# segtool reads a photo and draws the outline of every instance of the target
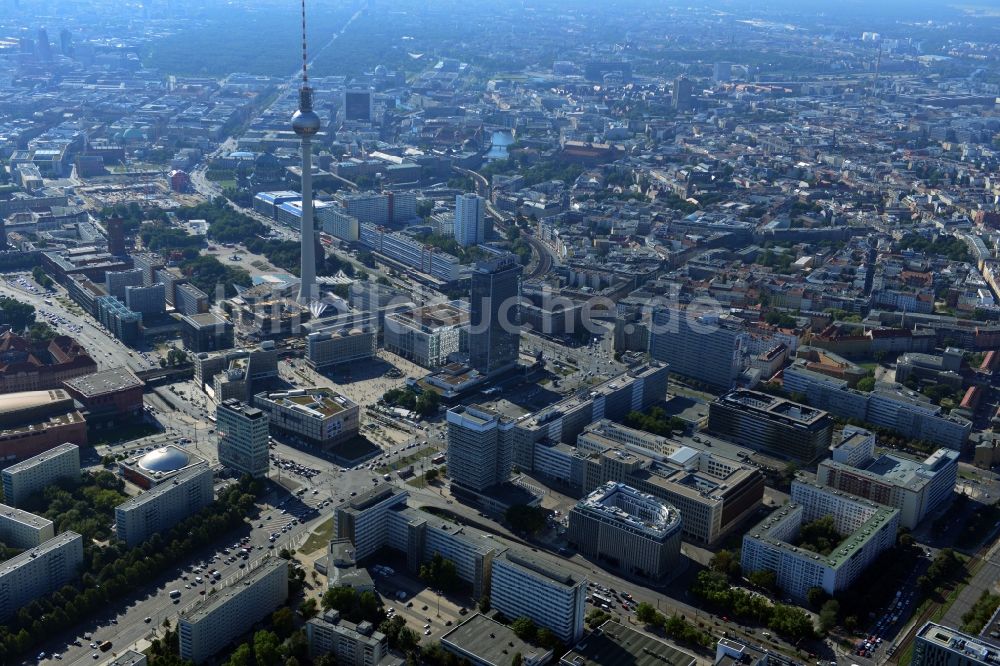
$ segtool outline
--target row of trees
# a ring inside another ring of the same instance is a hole
[[[963,624],[962,629],[965,632],[974,635],[978,634],[983,628],[1000,606],[1000,594],[993,594],[988,590],[984,590],[979,598],[976,602],[962,617]]]
[[[45,289],[50,289],[54,283],[52,279],[46,274],[44,269],[40,266],[35,266],[32,270],[32,276],[35,282]]]
[[[529,617],[520,617],[511,622],[510,627],[515,634],[522,640],[529,644],[539,646],[548,650],[553,650],[555,654],[560,654],[559,649],[562,645],[557,636],[547,628],[543,627],[539,628]]]
[[[81,579],[75,583],[65,585],[56,592],[36,600],[19,609],[16,615],[0,628],[0,663],[12,662],[38,644],[99,613],[111,603],[144,588],[168,569],[192,553],[216,542],[223,535],[238,527],[254,507],[254,496],[259,490],[259,483],[247,477],[221,492],[216,502],[165,532],[156,534],[147,541],[131,550],[117,540],[102,548],[90,543],[85,546]]]
[[[718,610],[746,621],[767,626],[774,631],[790,640],[796,640],[815,637],[816,633],[811,619],[807,613],[801,609],[793,606],[772,602],[764,596],[731,585],[726,575],[710,569],[700,571],[692,586],[692,592],[703,599],[711,606]]]
[[[697,647],[710,648],[714,641],[711,633],[701,630],[682,616],[676,613],[668,617],[658,611],[650,604],[643,602],[636,607],[636,618],[648,626],[662,631],[668,638]]]

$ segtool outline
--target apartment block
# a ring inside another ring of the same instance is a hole
[[[729,390],[748,364],[747,352],[750,339],[743,321],[735,317],[714,313],[697,314],[680,309],[665,308],[654,311],[649,336],[649,351],[652,358],[668,363],[674,373],[700,381],[720,390]]]
[[[994,643],[933,622],[926,622],[918,631],[915,638],[911,666],[996,666],[1000,661],[1000,647]]]
[[[36,547],[55,536],[54,525],[51,520],[4,504],[0,504],[0,541],[10,547],[21,549],[28,549]]]
[[[741,564],[746,573],[768,569],[776,574],[778,587],[797,600],[804,601],[810,588],[819,587],[832,596],[850,587],[865,570],[884,552],[894,545],[899,522],[899,510],[872,502],[866,499],[814,483],[801,476],[792,483],[790,502],[777,509],[763,521],[744,534]],[[828,554],[817,553],[796,544],[801,525],[825,516],[832,516],[837,533],[848,536]]]
[[[359,428],[359,406],[345,396],[325,387],[315,387],[278,392],[262,392],[254,396],[254,405],[266,413],[271,427],[303,438],[323,446],[331,446],[357,436]]]
[[[612,378],[593,387],[587,393],[574,395],[517,422],[514,434],[513,456],[515,465],[521,469],[530,471],[534,469],[535,453],[535,443],[545,440],[575,445],[578,436],[591,424],[602,419],[620,420],[633,410],[641,411],[664,399],[667,392],[669,369],[667,365],[654,362],[636,367],[617,377]]]
[[[356,624],[341,618],[337,610],[330,610],[308,621],[305,627],[309,645],[310,655],[315,658],[325,654],[333,654],[339,666],[376,666],[389,656],[388,638],[369,622],[365,621]]]
[[[79,448],[76,444],[65,443],[4,469],[1,474],[5,501],[14,506],[22,505],[26,500],[46,487],[62,479],[78,479],[81,471]]]
[[[447,457],[449,477],[453,483],[475,492],[480,492],[507,481],[513,468],[512,451],[512,434],[514,422],[486,408],[462,405],[447,411],[448,435]]]
[[[547,628],[566,644],[574,644],[582,637],[587,591],[587,580],[574,577],[526,553],[507,551],[493,559],[490,592],[491,606],[508,618],[529,617],[537,626]]]
[[[846,419],[856,419],[878,427],[889,429],[905,437],[922,440],[960,451],[971,433],[972,423],[968,419],[954,414],[945,414],[927,398],[898,384],[877,382],[873,392],[867,393],[850,388],[846,380],[828,376],[808,369],[800,358],[784,370],[783,378],[785,390],[804,394],[809,405]]]
[[[453,301],[395,312],[386,316],[384,332],[384,348],[425,368],[434,369],[447,364],[450,355],[458,353],[468,346],[467,338],[470,315],[468,305],[462,301]]]
[[[199,664],[207,660],[232,641],[246,632],[284,603],[288,596],[289,561],[276,557],[266,556],[263,560],[250,566],[215,594],[208,595],[181,613],[178,625],[180,658]]]
[[[338,507],[334,510],[334,520],[333,539],[348,539],[355,545],[355,559],[360,560],[369,556],[388,543],[389,512],[395,507],[405,506],[408,493],[386,485],[361,494]]]
[[[855,430],[838,446],[834,448],[834,459],[823,460],[819,463],[816,475],[818,483],[890,506],[900,510],[900,525],[913,530],[935,509],[952,498],[957,477],[959,452],[948,449],[940,448],[924,460],[893,452],[874,456],[873,448],[865,458],[854,457],[853,464],[837,461],[839,449],[849,446],[866,431]],[[867,433],[873,441],[875,435]]]
[[[182,472],[168,482],[157,485],[116,507],[116,536],[131,547],[141,543],[153,535],[164,531],[210,504],[214,500],[213,474],[207,463],[202,463]]]
[[[15,615],[20,608],[30,602],[54,591],[76,578],[83,561],[83,537],[75,532],[67,531],[42,543],[36,547],[0,564],[0,620],[6,620]]]

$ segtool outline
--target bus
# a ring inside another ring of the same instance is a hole
[[[610,608],[614,606],[614,601],[608,597],[601,594],[595,593],[591,595],[592,603],[596,606],[600,606],[605,605]]]

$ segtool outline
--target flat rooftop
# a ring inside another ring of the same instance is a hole
[[[652,636],[609,620],[602,625],[599,629],[583,639],[571,650],[561,657],[560,663],[578,666],[694,666],[697,661],[695,657]]]
[[[827,412],[782,398],[759,392],[741,389],[737,389],[719,398],[716,402],[741,409],[760,413],[798,425],[809,426],[816,424],[828,416]]]
[[[239,575],[218,592],[200,599],[181,613],[182,619],[187,619],[193,622],[197,622],[206,617],[217,608],[240,594],[246,587],[272,573],[276,568],[283,567],[287,569],[289,561],[267,555],[254,568],[245,570],[241,578]]]
[[[64,443],[35,456],[3,469],[4,472],[15,473],[23,471],[44,463],[58,456],[73,450],[78,450],[79,446],[69,443]]]
[[[864,523],[835,547],[829,555],[823,555],[795,545],[771,535],[771,531],[791,518],[792,513],[798,510],[799,520],[803,520],[804,512],[802,505],[790,502],[780,506],[760,523],[747,531],[745,535],[774,546],[807,556],[832,568],[836,568],[844,564],[872,538],[886,522],[899,513],[898,509],[877,504],[866,499],[816,484],[808,484],[825,492],[847,498],[858,503],[870,507],[871,513]]]
[[[917,636],[926,641],[954,651],[969,659],[984,662],[1000,663],[1000,646],[987,642],[976,636],[972,636],[951,628],[931,622],[926,622],[918,632]]]
[[[528,552],[507,550],[501,557],[520,568],[539,576],[543,576],[551,581],[561,584],[567,587],[573,587],[583,581],[578,581],[569,574],[553,568],[552,564],[532,556]]]
[[[4,574],[21,566],[41,555],[62,547],[76,540],[82,541],[82,536],[76,532],[70,531],[66,531],[44,542],[38,546],[28,550],[0,564],[0,575]]]
[[[522,640],[508,627],[480,613],[476,613],[440,638],[443,645],[450,645],[462,651],[476,656],[483,663],[506,666],[510,664],[515,654],[521,654],[526,660],[535,659],[545,653],[544,649],[532,645]]]
[[[101,371],[88,375],[72,379],[65,382],[66,386],[86,397],[93,397],[145,386],[143,382],[127,368],[121,367]]]
[[[269,402],[304,413],[308,416],[326,418],[337,414],[356,405],[348,398],[328,388],[316,387],[268,394],[264,393],[259,394],[254,398]]]
[[[17,508],[0,503],[0,519],[15,522],[33,527],[39,529],[52,524],[52,521],[45,518]]]
[[[441,303],[393,313],[388,318],[410,327],[432,332],[437,329],[446,328],[465,325],[469,323],[470,315],[468,308],[454,303]]]

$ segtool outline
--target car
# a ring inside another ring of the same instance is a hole
[[[91,642],[90,644],[90,648],[92,649],[96,649],[98,646],[99,645],[95,642]]]
[[[430,629],[426,629],[424,632],[425,637],[426,636],[428,636],[431,634],[431,630]]]
[[[151,623],[152,619],[152,618],[148,616],[144,618],[144,622],[148,624]]]
[[[427,605],[423,605],[421,609],[421,610],[426,611],[428,610],[428,606]]]
[[[99,659],[99,654],[96,652],[95,651],[92,655],[92,659],[96,660]]]
[[[429,623],[424,625],[424,629],[430,629],[431,625]]]

